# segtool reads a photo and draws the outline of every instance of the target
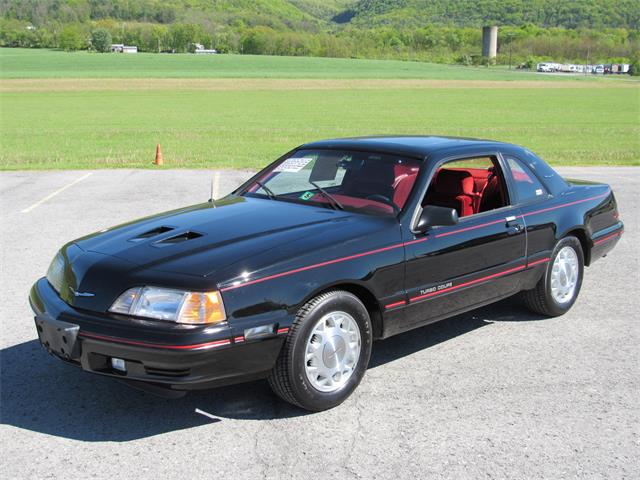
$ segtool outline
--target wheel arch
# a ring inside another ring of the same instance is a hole
[[[568,236],[572,236],[576,237],[579,241],[581,245],[583,251],[584,261],[584,266],[589,266],[591,259],[591,242],[584,228],[582,227],[576,227],[564,233],[559,239],[559,240]]]
[[[312,299],[321,294],[329,291],[340,290],[346,291],[354,295],[363,303],[369,314],[372,324],[374,338],[378,338],[382,337],[383,327],[382,310],[376,297],[370,289],[363,285],[358,283],[347,281],[342,282],[337,282],[330,285],[326,285],[310,294],[300,303],[300,307],[308,302]]]

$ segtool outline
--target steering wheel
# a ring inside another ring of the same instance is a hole
[[[392,207],[393,210],[396,214],[400,212],[400,209],[392,200],[385,196],[381,194],[374,194],[366,196],[366,199],[376,201],[387,205]]]

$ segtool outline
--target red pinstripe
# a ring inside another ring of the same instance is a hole
[[[541,259],[528,263],[527,267],[531,267],[539,264],[546,263],[551,259],[549,258],[544,258],[542,259]]]
[[[575,201],[568,203],[547,208],[523,214],[522,217],[524,217],[541,213],[554,210],[561,208],[590,201],[597,199],[603,198],[609,195],[611,193],[607,191],[607,193],[585,199]]]
[[[176,350],[193,350],[217,347],[231,344],[229,339],[215,341],[197,344],[187,345],[173,345],[157,344],[145,342],[129,340],[120,338],[96,334],[88,332],[80,332],[79,335],[85,337],[105,341],[130,345],[141,346],[151,348],[156,348]]]
[[[330,260],[302,267],[237,284],[221,288],[220,291],[224,292],[260,283],[282,277],[338,263],[403,247],[427,241],[426,237],[372,250]],[[520,218],[573,205],[590,201],[608,196],[609,192],[601,195],[575,201],[523,214],[515,218]],[[447,236],[504,222],[504,218],[493,221],[458,229],[434,235],[437,238]]]
[[[463,232],[492,225],[505,222],[504,218],[482,224],[475,225],[442,233],[436,235],[436,238],[447,236]],[[520,217],[515,217],[518,218]]]
[[[226,287],[219,289],[223,292],[251,285],[301,272],[345,261],[386,251],[402,247],[406,244],[403,243],[393,245],[377,249],[356,254],[327,261],[316,264],[306,266],[253,280],[243,283]],[[417,243],[417,241],[415,240],[409,243]],[[419,239],[419,241],[425,241],[426,239]]]
[[[613,238],[619,236],[624,232],[621,231],[619,231],[612,234],[606,236],[594,242],[594,245],[598,245],[612,239]]]
[[[516,271],[531,267],[548,262],[551,258],[544,258],[530,263],[526,266],[520,266],[501,272],[457,285],[439,291],[431,292],[427,294],[410,298],[409,302],[412,302],[433,296],[476,283],[494,278]],[[407,304],[407,303],[404,300],[390,304],[385,305],[385,309],[388,309]]]
[[[403,301],[400,301],[385,305],[385,309],[390,309],[398,306],[402,306],[406,304],[405,300],[401,300]]]
[[[530,212],[514,217],[516,218],[520,218],[550,211],[585,202],[590,201],[608,196],[609,192],[601,195],[579,200],[572,202]],[[506,221],[502,218],[497,220],[454,230],[436,235],[436,238],[456,234],[475,229],[497,224]]]
[[[441,290],[410,298],[410,302],[413,302],[458,289],[467,286],[471,285],[494,278],[502,276],[518,271],[525,269],[526,268],[525,264],[520,266],[516,267],[500,272],[473,280],[447,288]]]
[[[428,240],[427,236],[423,238],[417,239],[403,243],[403,246],[406,246],[414,244],[421,243]]]

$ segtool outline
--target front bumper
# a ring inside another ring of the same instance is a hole
[[[137,325],[105,315],[84,311],[71,307],[62,300],[44,277],[32,286],[29,298],[35,317],[36,326],[41,344],[53,355],[88,372],[109,376],[135,384],[179,390],[191,390],[208,388],[267,377],[278,356],[288,329],[276,325],[273,336],[250,341],[239,335],[232,335],[232,330],[228,326],[210,327],[186,327],[167,323],[136,321]],[[124,359],[126,371],[113,369],[111,358]]]

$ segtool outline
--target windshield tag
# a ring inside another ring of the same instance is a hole
[[[307,191],[303,193],[299,198],[303,200],[308,200],[312,198],[315,194],[312,192]]]
[[[309,157],[303,157],[299,158],[291,158],[287,159],[275,168],[272,172],[282,172],[297,173],[310,163],[314,159]]]

